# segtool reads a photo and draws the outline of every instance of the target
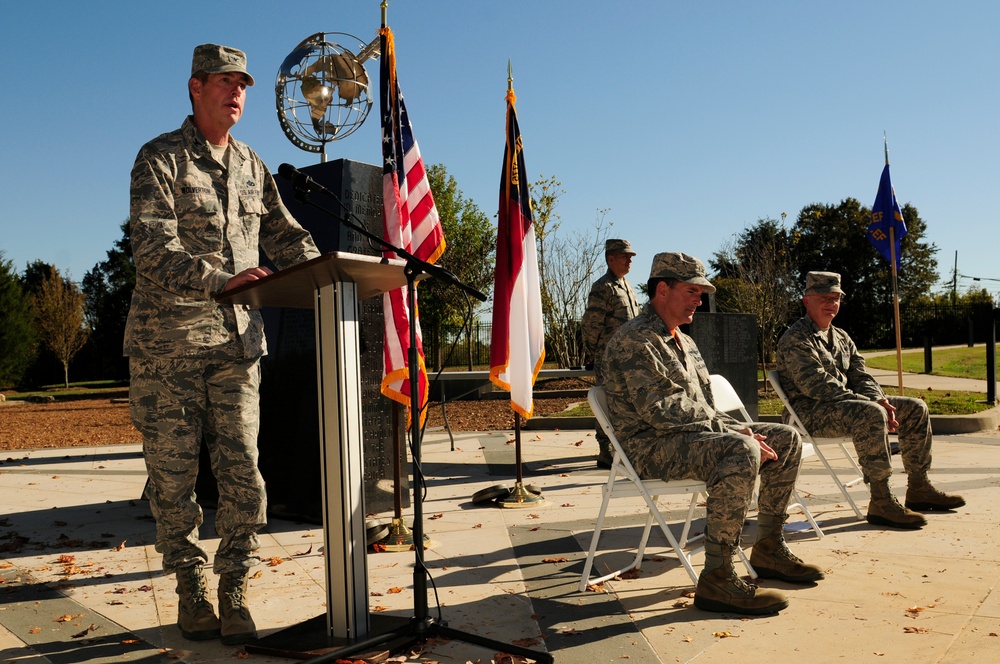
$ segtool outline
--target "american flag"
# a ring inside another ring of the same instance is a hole
[[[533,409],[533,385],[545,359],[544,336],[538,266],[530,196],[515,105],[516,97],[511,87],[507,94],[506,143],[500,189],[491,349],[491,381],[510,392],[512,410],[530,419]]]
[[[433,263],[443,254],[446,245],[443,232],[418,146],[414,138],[396,76],[394,38],[390,27],[381,27],[380,90],[383,163],[383,215],[384,237],[390,244],[404,249],[420,259]],[[385,329],[383,395],[411,407],[411,418],[414,410],[410,397],[409,370],[407,360],[410,347],[409,318],[417,312],[409,312],[406,287],[383,294]],[[422,409],[427,400],[427,378],[419,326],[417,320],[417,348],[419,359],[419,393],[416,407]],[[382,254],[389,258],[396,258],[396,253],[387,251]]]

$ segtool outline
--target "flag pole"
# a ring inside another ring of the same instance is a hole
[[[401,403],[392,400],[393,476],[394,510],[387,534],[372,546],[375,552],[396,552],[409,551],[414,545],[413,532],[405,523],[402,513],[402,487],[403,483],[402,472],[402,454],[400,442],[402,436],[400,411]],[[429,544],[429,537],[424,535],[425,549]]]
[[[899,395],[904,397],[903,376],[901,358],[901,339],[900,320],[899,303],[897,287],[897,276],[894,228],[890,226],[889,231],[890,247],[892,267],[892,278],[895,332],[898,384]]]
[[[402,513],[402,451],[400,443],[401,438],[399,408],[399,402],[394,402],[393,407],[392,427],[393,435],[393,455],[394,459],[393,468],[394,509],[393,514],[387,535],[380,539],[373,548],[377,552],[381,551],[396,552],[407,551],[414,547],[415,543],[413,532],[405,523]],[[388,0],[382,0],[380,4],[381,14],[381,28],[387,28],[387,12]],[[423,538],[426,547],[430,539],[425,534]]]
[[[889,225],[889,237],[890,257],[892,279],[896,350],[898,385],[899,396],[904,396],[903,377],[901,355],[901,335],[899,306],[897,282],[897,261],[895,247],[895,224]],[[885,165],[889,165],[887,138],[884,132],[884,143]]]

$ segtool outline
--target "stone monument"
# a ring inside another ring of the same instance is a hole
[[[722,374],[732,384],[752,419],[758,418],[757,338],[758,332],[757,318],[754,314],[716,313],[714,294],[709,294],[695,313],[693,320],[686,331],[696,342],[710,373]]]

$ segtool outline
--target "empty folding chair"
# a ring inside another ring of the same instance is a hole
[[[835,437],[814,437],[806,428],[790,403],[780,383],[777,370],[772,370],[767,373],[768,380],[789,414],[791,424],[799,429],[806,441],[813,444],[815,453],[819,458],[847,501],[855,512],[860,520],[865,518],[848,489],[864,482],[862,470],[847,446],[846,442],[851,440],[849,436]],[[830,463],[820,448],[824,445],[837,446],[845,459],[849,462],[852,477],[845,482]]]
[[[718,373],[710,375],[712,395],[717,410],[730,414],[737,413],[742,421],[749,423],[751,418],[738,394],[726,378]],[[788,509],[801,508],[808,522],[818,538],[822,538],[824,534],[806,505],[799,495],[797,491],[793,486],[792,495],[793,502],[788,505]],[[816,455],[814,445],[803,440],[801,457],[803,460]]]

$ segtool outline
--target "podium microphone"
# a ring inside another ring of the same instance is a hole
[[[317,191],[326,191],[325,187],[319,184],[308,175],[302,172],[292,165],[288,163],[282,163],[279,167],[278,172],[281,177],[292,182],[295,189],[306,193]]]

